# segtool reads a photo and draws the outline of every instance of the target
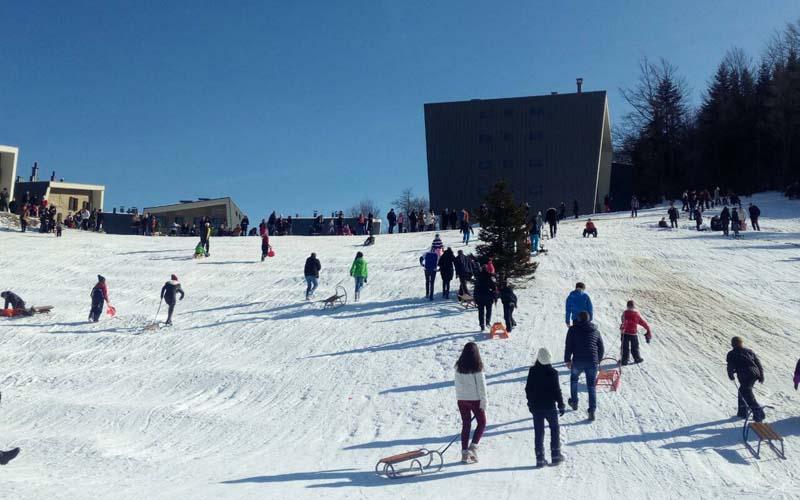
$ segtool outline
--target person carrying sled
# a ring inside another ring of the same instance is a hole
[[[435,279],[438,268],[438,263],[439,257],[432,247],[430,250],[420,257],[419,261],[421,266],[424,268],[426,297],[432,302],[434,299],[434,289]]]
[[[268,256],[270,250],[269,235],[268,231],[262,235],[261,242],[261,262],[263,262]]]
[[[597,229],[594,223],[590,217],[586,223],[583,232],[583,238],[590,236],[590,235],[596,238],[598,234]]]
[[[652,338],[652,332],[650,327],[635,308],[634,300],[628,300],[626,309],[622,314],[620,327],[622,346],[622,356],[621,365],[629,365],[630,355],[632,354],[635,363],[642,363],[643,359],[640,354],[639,348],[638,327],[640,326],[646,329],[645,339],[647,343],[650,343]]]
[[[453,253],[452,248],[448,247],[443,253],[439,259],[438,263],[442,282],[442,299],[449,299],[450,287],[450,283],[454,276],[454,271],[456,258]]]
[[[566,336],[564,362],[570,370],[570,398],[568,402],[573,411],[578,409],[578,381],[581,374],[585,373],[589,401],[588,414],[588,419],[594,422],[596,409],[596,389],[595,384],[599,366],[604,354],[604,345],[599,332],[596,327],[590,320],[590,315],[586,310],[578,313],[577,322],[570,327]]]
[[[738,408],[737,417],[746,419],[748,407],[752,412],[754,422],[762,422],[765,417],[764,411],[755,398],[753,388],[756,382],[764,383],[764,371],[759,359],[753,351],[743,346],[743,339],[737,336],[731,339],[732,350],[728,352],[726,359],[727,363],[727,373],[730,380],[734,381],[734,374],[738,377],[739,384],[738,393]]]
[[[109,302],[108,295],[108,291],[105,278],[101,275],[97,275],[98,282],[96,283],[91,291],[90,296],[92,302],[89,317],[90,322],[98,322],[103,310],[104,303]]]
[[[477,344],[469,342],[464,347],[455,365],[455,389],[457,404],[462,421],[461,439],[462,457],[462,463],[473,463],[478,461],[478,446],[486,426],[486,411],[488,404],[484,368]],[[470,445],[469,441],[473,414],[478,422]]]
[[[310,256],[306,260],[304,268],[304,275],[307,286],[305,297],[306,300],[310,300],[318,286],[319,273],[321,269],[321,264],[315,253],[313,251]]]
[[[590,296],[585,291],[585,283],[579,282],[575,284],[575,289],[567,296],[565,309],[566,311],[565,320],[567,327],[576,322],[580,313],[584,311],[587,312],[589,321],[593,320],[593,305]]]
[[[355,279],[355,300],[357,303],[360,299],[360,293],[363,285],[367,283],[368,272],[367,263],[364,258],[363,253],[359,251],[356,256],[351,266],[350,275]]]
[[[560,439],[559,416],[563,416],[565,412],[565,406],[559,382],[558,372],[552,365],[552,355],[545,347],[539,349],[535,363],[529,370],[525,390],[528,408],[533,417],[534,424],[536,467],[542,467],[546,464],[544,452],[544,425],[546,420],[550,429],[551,464],[556,465],[561,463],[564,459],[560,451]]]
[[[172,317],[176,301],[177,294],[180,294],[180,300],[183,300],[184,296],[184,292],[179,282],[178,278],[175,274],[171,274],[171,279],[164,284],[160,293],[161,298],[168,306],[168,316],[165,325],[172,325]]]
[[[511,285],[506,283],[501,287],[500,296],[501,302],[503,306],[504,318],[507,332],[511,332],[514,327],[516,327],[516,322],[513,317],[513,313],[517,306],[517,297]]]

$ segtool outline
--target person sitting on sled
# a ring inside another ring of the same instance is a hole
[[[639,347],[638,328],[641,325],[646,331],[645,337],[647,343],[650,343],[652,336],[651,328],[636,309],[633,299],[627,302],[627,309],[622,313],[620,329],[622,336],[622,359],[621,361],[622,365],[628,365],[630,356],[632,353],[635,363],[640,363],[644,360],[640,355]]]
[[[585,225],[585,229],[583,231],[583,237],[587,237],[591,235],[592,236],[596,238],[598,234],[597,229],[594,223],[591,218],[589,219],[588,219]]]
[[[24,301],[19,296],[14,293],[10,291],[3,291],[0,295],[5,301],[4,309],[9,309],[9,304],[12,309],[18,310],[26,310],[26,305]]]

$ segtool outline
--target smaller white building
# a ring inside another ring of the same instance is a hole
[[[14,193],[16,177],[18,154],[19,156],[19,148],[12,146],[0,145],[0,193],[5,188],[9,194],[8,198],[9,202],[14,199]]]

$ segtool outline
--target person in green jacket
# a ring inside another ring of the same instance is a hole
[[[360,297],[360,291],[363,285],[367,283],[367,278],[368,274],[367,267],[367,263],[363,257],[363,253],[359,251],[357,253],[350,270],[350,275],[355,278],[355,301],[358,301]]]

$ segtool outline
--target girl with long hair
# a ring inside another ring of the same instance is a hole
[[[488,404],[486,394],[486,383],[483,371],[484,367],[480,355],[477,344],[469,342],[464,347],[455,365],[455,384],[457,404],[462,420],[461,442],[462,448],[462,463],[473,463],[478,461],[477,453],[478,445],[486,427],[486,416],[485,411]],[[472,416],[474,415],[477,421],[477,426],[473,435],[471,444],[469,444]]]

